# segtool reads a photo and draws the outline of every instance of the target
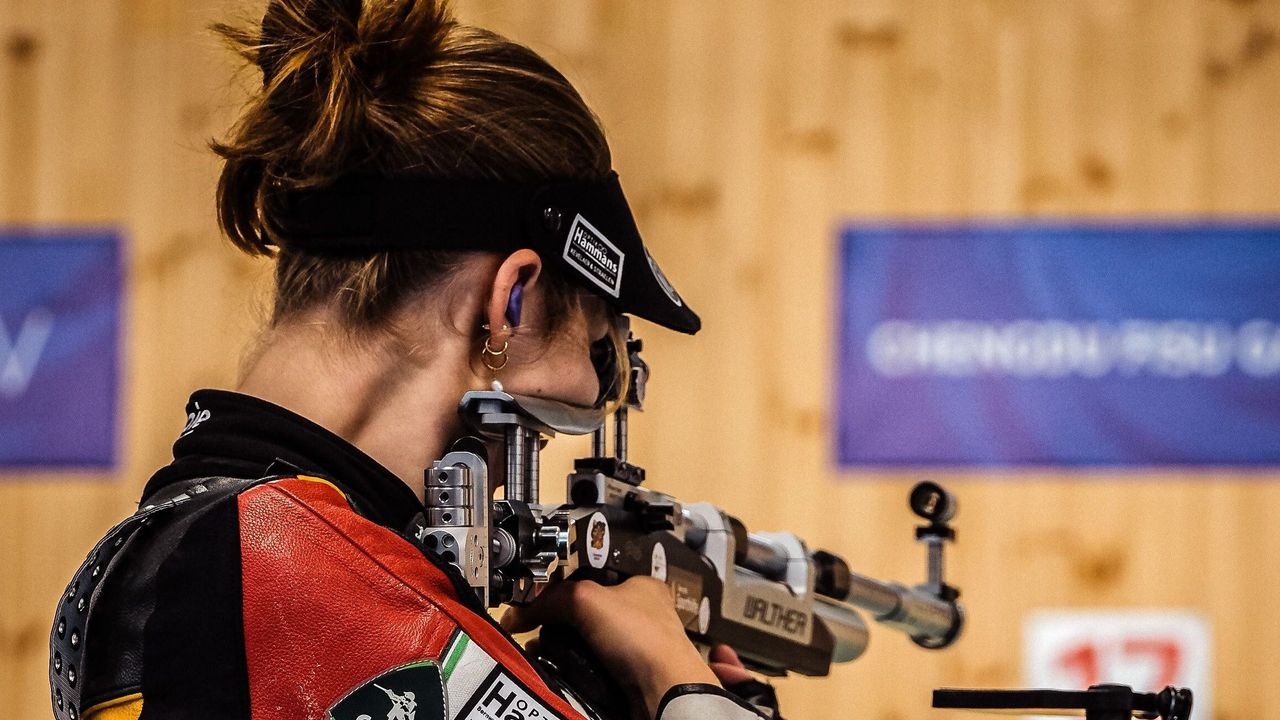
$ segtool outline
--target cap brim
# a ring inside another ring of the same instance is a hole
[[[548,185],[536,202],[537,222],[543,226],[540,235],[544,259],[554,258],[567,275],[602,297],[619,310],[683,333],[694,334],[701,328],[700,318],[688,305],[663,272],[644,244],[617,178],[614,173],[609,181],[594,184],[568,183]]]

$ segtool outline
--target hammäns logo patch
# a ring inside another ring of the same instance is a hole
[[[443,680],[438,666],[429,660],[399,667],[384,673],[354,689],[328,711],[327,720],[446,720]]]
[[[613,296],[619,298],[621,286],[623,264],[626,255],[580,215],[576,215],[570,228],[563,253],[563,259],[594,283]]]

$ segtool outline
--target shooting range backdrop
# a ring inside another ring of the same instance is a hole
[[[647,467],[650,485],[691,501],[710,499],[760,530],[789,530],[849,557],[856,570],[909,583],[923,579],[923,556],[905,500],[916,470],[837,465],[842,231],[849,221],[865,228],[895,217],[934,227],[955,220],[1059,218],[1074,224],[1280,217],[1280,2],[1207,0],[895,0],[784,2],[641,0],[458,0],[461,17],[531,45],[567,73],[602,119],[638,222],[669,276],[706,322],[696,339],[638,324],[653,371],[645,412],[632,418],[631,456]],[[0,226],[114,227],[126,238],[119,453],[113,469],[0,472],[0,691],[11,718],[48,718],[47,645],[51,609],[67,578],[102,532],[132,510],[146,477],[167,459],[191,388],[233,385],[243,351],[267,315],[270,267],[235,255],[217,235],[212,205],[218,167],[206,144],[230,125],[241,90],[261,81],[219,48],[206,26],[261,8],[262,1],[0,0]],[[1021,685],[1023,621],[1041,608],[1191,611],[1212,627],[1213,715],[1252,718],[1280,684],[1280,623],[1273,622],[1280,556],[1280,471],[1258,467],[1166,465],[1128,469],[1080,465],[928,470],[959,494],[958,538],[947,572],[964,591],[969,627],[954,649],[932,654],[875,627],[866,656],[825,679],[791,678],[778,684],[785,714],[796,718],[972,720],[974,716],[927,709],[933,687]],[[544,487],[584,447],[557,437],[543,461]],[[1197,380],[1217,389],[1209,397],[1226,404],[1228,375]],[[995,450],[1061,448],[1037,436]],[[1135,304],[1114,317],[1167,319]],[[1188,319],[1222,318],[1241,332],[1243,316],[1205,312]],[[1103,401],[1110,379],[1086,382]],[[920,376],[921,387],[938,387],[952,379]],[[953,437],[948,449],[974,450]]]

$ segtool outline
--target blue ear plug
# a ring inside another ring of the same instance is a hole
[[[522,308],[523,284],[515,284],[512,288],[506,310],[506,317],[509,323],[513,328],[519,326],[521,317]]]

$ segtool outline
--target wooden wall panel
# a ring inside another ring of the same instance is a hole
[[[707,324],[696,340],[642,326],[655,372],[648,410],[637,422],[633,447],[660,489],[720,503],[760,529],[790,529],[849,556],[860,571],[914,581],[922,570],[903,499],[913,475],[837,472],[831,440],[836,227],[847,218],[1276,215],[1280,207],[1280,0],[607,0],[463,0],[461,14],[541,50],[577,82],[610,131],[616,161],[650,243]],[[45,717],[45,641],[52,602],[93,539],[129,509],[149,472],[165,460],[190,388],[233,385],[240,353],[264,315],[266,266],[239,259],[218,240],[210,206],[217,165],[204,146],[231,121],[245,74],[233,79],[233,63],[203,29],[209,21],[262,6],[212,0],[0,0],[0,224],[108,224],[121,227],[130,241],[122,457],[118,471],[104,474],[10,474],[0,477],[0,690],[14,717]],[[897,635],[875,631],[868,656],[825,679],[783,681],[784,706],[791,717],[948,717],[926,709],[932,686],[1018,684],[1022,618],[1039,607],[1180,607],[1206,614],[1214,628],[1216,718],[1235,720],[1254,714],[1280,678],[1280,627],[1270,603],[1280,592],[1280,532],[1274,527],[1280,476],[1232,471],[1103,473],[1046,470],[936,473],[962,495],[961,539],[950,570],[965,590],[971,622],[964,642],[946,653],[925,654]],[[557,441],[548,461],[565,463],[583,445]]]

